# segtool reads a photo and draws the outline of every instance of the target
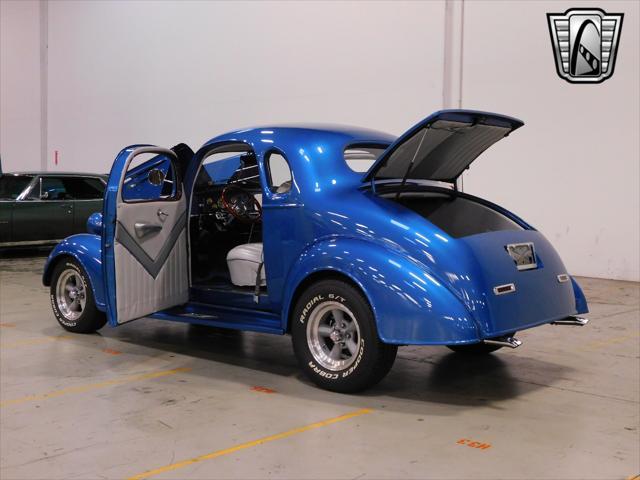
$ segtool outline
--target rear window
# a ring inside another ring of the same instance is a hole
[[[20,195],[33,179],[33,176],[21,175],[2,175],[0,178],[0,199],[15,199]]]
[[[381,145],[379,146],[350,146],[345,149],[344,154],[344,160],[351,170],[358,173],[366,173],[380,156],[385,151],[386,147]]]

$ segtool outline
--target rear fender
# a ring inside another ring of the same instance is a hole
[[[571,280],[574,292],[577,314],[585,314],[589,312],[588,305],[584,294],[580,286],[575,279],[571,276]]]
[[[360,239],[333,237],[314,244],[303,253],[288,276],[287,287],[283,299],[283,327],[287,328],[290,315],[298,296],[302,292],[300,287],[312,275],[325,272],[346,276],[361,289],[370,304],[376,319],[379,337],[383,342],[393,344],[458,344],[478,342],[479,338],[476,323],[463,302],[424,266],[419,265],[397,252],[376,243]]]
[[[72,257],[80,263],[89,277],[93,294],[97,308],[102,311],[106,310],[103,278],[102,273],[101,250],[101,237],[93,234],[78,234],[66,238],[56,245],[46,261],[43,274],[43,283],[46,287],[51,285],[53,271],[58,262],[67,257]]]

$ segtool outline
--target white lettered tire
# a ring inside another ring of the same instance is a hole
[[[64,259],[55,266],[50,287],[50,299],[53,312],[58,322],[64,329],[76,333],[93,333],[105,325],[106,319],[104,312],[99,311],[95,304],[92,288],[88,277],[81,265],[74,259]]]
[[[324,389],[345,393],[351,393],[363,390],[376,384],[389,372],[395,359],[397,346],[383,343],[379,339],[374,316],[367,301],[360,291],[349,284],[339,280],[322,280],[308,287],[299,298],[294,308],[291,319],[291,331],[294,350],[302,369],[313,382]]]

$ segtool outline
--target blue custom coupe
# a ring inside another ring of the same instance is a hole
[[[46,262],[42,283],[50,287],[51,303],[58,322],[69,331],[88,334],[108,324],[115,326],[143,317],[292,336],[293,348],[303,370],[320,387],[339,392],[356,392],[377,383],[390,371],[399,345],[444,345],[457,352],[479,354],[521,345],[514,335],[517,331],[547,324],[584,326],[588,309],[584,295],[547,239],[521,218],[497,205],[458,190],[457,179],[483,151],[524,124],[518,119],[492,113],[463,110],[443,110],[428,117],[399,137],[367,129],[332,126],[268,126],[234,131],[209,140],[195,153],[184,143],[170,149],[134,144],[118,153],[109,176],[102,212],[93,214],[87,223],[89,233],[70,236],[58,244]]]

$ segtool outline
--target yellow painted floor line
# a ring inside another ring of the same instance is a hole
[[[628,341],[637,339],[640,335],[640,331],[637,331],[630,334],[625,335],[616,337],[608,338],[603,339],[594,341],[587,344],[579,350],[586,351],[593,350],[617,344],[623,343]]]
[[[37,345],[52,342],[64,340],[69,340],[73,338],[72,336],[67,336],[64,335],[60,336],[50,336],[27,339],[19,340],[11,342],[6,342],[0,343],[0,349],[8,349],[17,348],[25,346]]]
[[[177,368],[174,369],[134,375],[125,376],[120,378],[89,384],[75,386],[53,391],[47,393],[30,395],[18,398],[0,401],[0,407],[5,407],[35,401],[58,397],[72,394],[83,393],[94,390],[121,384],[137,381],[152,379],[189,371],[191,368]]]
[[[370,413],[374,410],[365,408],[343,415],[296,428],[280,433],[244,443],[228,448],[216,451],[147,471],[128,478],[128,480],[142,480],[156,475],[188,466],[193,464],[212,459],[269,442],[286,438],[301,433],[343,421],[366,414]]]

